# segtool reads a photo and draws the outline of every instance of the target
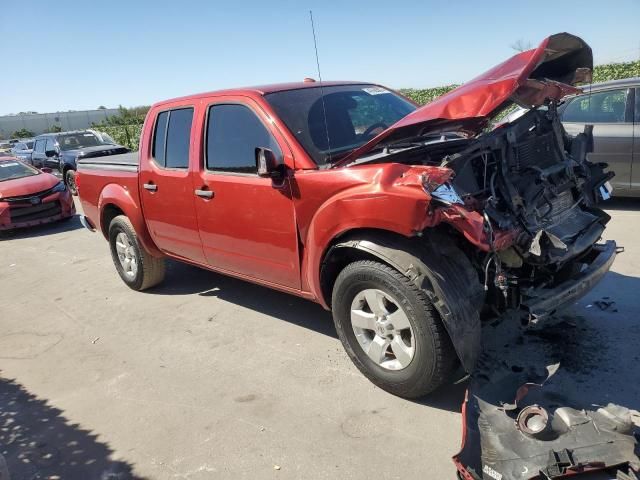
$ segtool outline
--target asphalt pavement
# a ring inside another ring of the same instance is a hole
[[[329,313],[309,301],[171,261],[164,284],[143,294],[129,290],[115,272],[105,239],[82,228],[76,217],[70,221],[20,232],[0,241],[0,452],[5,456],[14,480],[24,478],[101,479],[325,479],[454,479],[452,458],[461,444],[461,407],[466,384],[453,385],[417,402],[399,399],[373,386],[351,364],[337,338]],[[626,247],[603,282],[590,294],[564,314],[581,328],[547,340],[570,362],[582,367],[579,373],[592,382],[598,398],[638,409],[640,400],[640,201],[614,201],[609,211],[613,218],[605,236]],[[603,309],[596,302],[602,300],[615,303]]]

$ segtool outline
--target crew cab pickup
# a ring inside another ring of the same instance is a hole
[[[400,396],[418,397],[448,381],[459,364],[470,372],[480,353],[481,313],[518,309],[526,319],[537,321],[585,294],[609,270],[617,251],[616,242],[597,243],[610,217],[597,206],[610,195],[609,173],[586,159],[592,143],[590,128],[572,138],[565,133],[556,111],[562,97],[581,91],[571,85],[588,79],[592,66],[592,51],[580,38],[560,33],[544,40],[538,48],[521,53],[422,108],[381,85],[350,82],[306,82],[212,92],[156,103],[148,112],[141,135],[139,153],[78,160],[77,183],[86,227],[101,232],[109,242],[116,270],[127,285],[137,291],[156,286],[164,277],[166,256],[307,298],[331,310],[339,337],[354,364],[378,386]],[[516,102],[531,109],[512,123],[495,122],[503,110]]]

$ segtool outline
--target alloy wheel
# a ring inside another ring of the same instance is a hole
[[[135,278],[138,270],[138,261],[135,250],[126,233],[122,232],[119,232],[116,237],[116,241],[115,246],[118,258],[125,274],[126,275],[131,278]]]
[[[390,294],[378,289],[364,289],[354,297],[351,307],[351,324],[357,340],[363,350],[371,360],[381,367],[390,370],[401,370],[407,367],[413,359],[415,354],[415,336],[408,317],[397,301]]]

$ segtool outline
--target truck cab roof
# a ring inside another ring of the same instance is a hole
[[[158,102],[152,105],[153,108],[180,101],[193,99],[193,100],[216,95],[263,96],[272,93],[293,90],[334,86],[349,85],[375,85],[371,82],[355,81],[328,81],[318,82],[314,80],[312,81],[292,82],[234,88],[199,93],[165,100]]]

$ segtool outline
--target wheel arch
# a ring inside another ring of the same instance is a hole
[[[108,239],[108,230],[111,223],[113,219],[117,216],[122,215],[126,215],[115,203],[109,203],[104,205],[101,211],[100,226],[102,232],[104,237]]]
[[[140,242],[146,251],[154,257],[160,257],[164,256],[154,243],[148,231],[141,209],[128,191],[123,187],[117,184],[110,184],[105,186],[100,195],[98,202],[98,208],[100,212],[100,229],[107,240],[110,222],[118,215],[124,215],[128,218],[137,234]]]
[[[358,228],[344,232],[333,239],[324,251],[320,265],[320,285],[323,301],[330,309],[333,285],[341,270],[350,263],[360,260],[373,260],[380,261],[401,272],[401,265],[392,258],[387,258],[381,251],[370,244],[385,238],[389,243],[399,242],[407,238],[392,231],[366,228]]]
[[[484,301],[484,292],[470,261],[461,251],[451,244],[451,238],[440,235],[438,229],[427,231],[422,236],[409,238],[393,232],[381,230],[359,229],[347,232],[335,238],[327,249],[322,260],[320,274],[322,293],[325,302],[330,306],[333,283],[343,267],[354,261],[365,259],[372,259],[388,265],[404,275],[426,292],[441,318],[458,356],[465,370],[472,371],[481,350],[480,310]]]

